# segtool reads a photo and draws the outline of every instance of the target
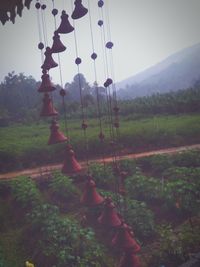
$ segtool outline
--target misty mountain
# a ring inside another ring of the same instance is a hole
[[[161,62],[151,67],[140,73],[120,82],[116,86],[119,90],[117,95],[121,98],[132,98],[140,96],[150,95],[157,92],[161,93],[165,93],[171,91],[176,91],[180,89],[184,89],[193,86],[196,82],[200,80],[200,44],[196,44],[196,45],[186,48],[170,56]]]

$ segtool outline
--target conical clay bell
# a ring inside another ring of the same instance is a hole
[[[77,0],[73,3],[75,4],[75,8],[73,12],[71,17],[73,18],[71,19],[78,19],[84,16],[88,13],[88,9],[83,6],[82,4],[82,0]]]
[[[40,116],[54,116],[58,114],[58,113],[54,107],[53,108],[53,104],[52,101],[47,93],[45,93],[43,100],[43,105],[42,110],[40,114]]]
[[[81,199],[81,203],[88,206],[92,206],[100,204],[104,201],[104,199],[96,190],[96,185],[92,177],[88,177],[88,180],[86,184],[85,189],[83,193],[83,195]]]
[[[43,65],[40,67],[45,70],[49,70],[49,69],[57,67],[58,65],[54,60],[52,57],[52,52],[50,47],[46,47],[46,50],[44,54],[45,54],[45,59]]]
[[[105,200],[105,204],[104,209],[102,213],[98,219],[98,222],[103,225],[107,227],[116,227],[121,225],[121,220],[118,215],[116,211],[115,210],[115,205],[113,203],[111,198],[109,197],[108,196]]]
[[[141,264],[138,256],[135,255],[134,251],[129,249],[130,250],[126,250],[120,261],[119,267],[141,267]]]
[[[74,29],[70,23],[68,19],[68,16],[64,10],[62,12],[61,18],[61,22],[59,28],[57,30],[58,33],[62,33],[63,34],[72,32]]]
[[[59,132],[59,126],[57,122],[55,121],[57,120],[52,120],[52,122],[50,128],[51,131],[50,136],[48,141],[48,145],[50,145],[58,143],[64,142],[68,140],[60,130]]]
[[[70,145],[67,145],[67,146],[64,162],[62,169],[62,173],[67,175],[72,174],[74,174],[80,172],[82,170],[81,166],[78,162],[75,157],[75,154]]]
[[[119,228],[117,232],[112,240],[112,245],[121,249],[129,249],[131,248],[134,252],[135,253],[139,251],[140,250],[140,246],[137,244],[135,240],[131,235],[129,231],[126,226],[122,224]]]
[[[45,92],[45,93],[54,91],[55,89],[56,91],[56,88],[50,80],[50,78],[48,74],[47,75],[46,71],[44,71],[42,77],[41,75],[42,81],[42,82],[39,88],[38,87],[38,92]]]
[[[62,52],[66,50],[66,48],[63,44],[60,39],[60,37],[57,31],[54,32],[53,40],[53,44],[51,50],[52,53],[58,53]]]

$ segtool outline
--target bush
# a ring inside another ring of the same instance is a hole
[[[145,203],[143,202],[130,199],[126,199],[127,210],[125,214],[125,219],[128,224],[132,227],[136,237],[142,240],[152,237],[155,233],[155,225],[153,212],[149,209],[147,207]]]
[[[22,204],[22,207],[31,207],[37,204],[41,199],[40,193],[35,183],[31,178],[23,176],[21,176],[11,181],[11,189],[15,200],[20,203],[21,206]]]
[[[153,200],[160,199],[161,185],[160,181],[158,179],[151,177],[144,176],[140,171],[139,169],[133,176],[129,177],[125,180],[125,184],[127,192],[128,192],[128,196],[133,199],[142,200],[149,200],[149,201]]]
[[[93,230],[89,228],[81,228],[77,221],[68,217],[62,218],[59,215],[59,209],[55,206],[45,204],[36,208],[32,212],[27,215],[32,227],[31,231],[34,238],[35,257],[34,262],[42,266],[46,262],[52,266],[61,267],[69,266],[74,267],[78,266],[85,267],[94,267],[107,266],[104,251],[95,239]],[[27,241],[30,247],[30,240]]]
[[[96,183],[96,186],[100,188],[107,189],[113,188],[113,187],[115,184],[115,180],[116,178],[114,177],[112,167],[109,165],[104,165],[95,163],[90,165],[89,170]]]
[[[77,198],[78,190],[73,184],[71,179],[67,176],[65,176],[58,171],[57,171],[52,174],[52,177],[49,184],[49,188],[52,193],[57,197],[62,199],[65,200],[73,199],[76,195]]]

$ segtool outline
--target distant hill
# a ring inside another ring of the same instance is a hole
[[[132,98],[140,96],[150,95],[157,92],[162,93],[188,88],[194,85],[196,81],[200,81],[200,44],[196,44],[196,45],[186,48],[170,56],[161,62],[151,67],[140,73],[120,82],[115,85],[119,89],[118,94],[120,98]]]

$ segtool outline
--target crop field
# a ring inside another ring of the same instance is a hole
[[[158,116],[133,121],[130,115],[122,118],[119,131],[119,136],[116,142],[116,146],[119,151],[130,152],[138,152],[168,147],[199,143],[200,141],[200,115],[192,115]],[[49,136],[49,123],[40,123],[28,125],[20,125],[18,124],[7,127],[0,127],[0,171],[3,172],[37,166],[43,164],[60,162],[63,160],[64,146],[60,144],[48,146],[47,144]],[[86,150],[90,158],[102,155],[102,153],[109,155],[111,152],[109,132],[108,124],[104,118],[103,123],[103,128],[105,135],[105,141],[102,145],[98,139],[99,129],[97,120],[91,119],[88,122],[87,136],[88,140],[88,152],[86,149],[82,130],[80,126],[81,122],[78,120],[69,121],[69,133],[72,138],[72,144],[75,151],[79,158],[84,158]],[[61,128],[64,132],[64,124],[61,120]]]
[[[114,267],[117,263],[122,251],[111,244],[115,230],[106,231],[108,229],[97,222],[104,208],[103,203],[96,207],[88,207],[80,203],[80,199],[84,191],[85,185],[85,179],[81,176],[66,177],[57,172],[51,175],[33,180],[27,177],[19,177],[13,180],[0,182],[0,266],[13,267],[24,266],[25,261],[33,262],[37,266],[55,266],[62,267],[67,266],[74,267],[78,266],[85,267]],[[135,239],[141,248],[138,254],[143,267],[178,266],[200,250],[200,219],[199,215],[200,205],[200,158],[199,151],[190,151],[170,156],[155,156],[134,160],[125,160],[120,163],[120,169],[127,173],[125,181],[123,195],[116,190],[117,177],[113,173],[111,164],[104,167],[98,164],[90,165],[90,171],[96,183],[98,192],[104,197],[111,196],[117,210],[132,229]]]

